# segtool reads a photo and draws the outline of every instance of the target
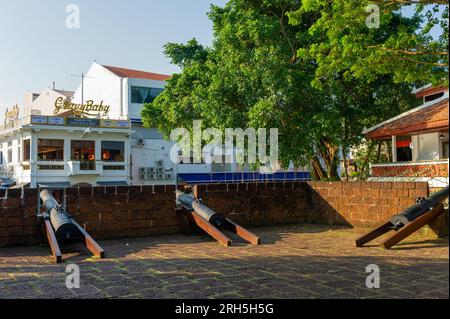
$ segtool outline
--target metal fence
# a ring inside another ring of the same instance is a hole
[[[249,172],[231,172],[229,173],[182,173],[178,174],[178,182],[185,182],[189,184],[219,183],[224,183],[257,182],[291,181],[307,181],[311,180],[311,174],[308,172],[281,172],[271,173]]]

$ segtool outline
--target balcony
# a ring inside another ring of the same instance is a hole
[[[70,161],[66,164],[68,164],[69,172],[69,176],[80,175],[100,175],[102,174],[103,166],[101,162],[93,161]]]
[[[449,176],[449,160],[445,158],[445,160],[410,162],[382,163],[380,164],[371,164],[371,176],[375,178],[383,178],[381,177],[390,178],[440,178]]]

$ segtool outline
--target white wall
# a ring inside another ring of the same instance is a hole
[[[116,75],[111,71],[96,62],[95,61],[85,76],[84,83],[84,101],[93,100],[96,104],[103,100],[103,105],[110,105],[111,109],[109,113],[109,118],[114,118],[127,117],[135,119],[141,119],[140,113],[144,104],[131,104],[131,87],[134,86],[154,88],[164,88],[166,82],[152,80],[142,79],[122,78]],[[73,101],[76,103],[81,103],[81,83],[75,93]]]
[[[419,135],[413,139],[413,161],[437,160],[441,157],[439,152],[440,148],[440,144],[439,133],[430,133],[428,134],[423,134]]]
[[[64,99],[67,97],[51,89],[47,88],[32,102],[31,106],[27,107],[25,111],[25,116],[31,115],[31,111],[39,111],[41,116],[42,115],[54,116],[55,102],[56,100],[61,97]],[[60,113],[66,111],[62,110]]]
[[[93,100],[96,104],[103,101],[103,105],[109,105],[111,108],[108,117],[112,119],[120,119],[123,115],[122,104],[122,96],[121,92],[122,84],[122,79],[98,63],[94,62],[93,64],[87,73],[84,80],[84,101]],[[81,90],[81,83],[74,95],[73,102],[76,103],[81,103],[82,99]]]
[[[167,141],[160,139],[144,139],[144,145],[137,145],[137,139],[131,139],[131,172],[132,178],[130,182],[133,185],[141,185],[174,184],[176,176],[176,165],[171,161],[170,154],[171,149],[174,144],[173,142]],[[164,164],[164,168],[167,170],[172,170],[171,172],[174,178],[171,180],[140,180],[140,174],[139,169],[142,168],[156,167],[156,161],[159,161],[162,160]]]

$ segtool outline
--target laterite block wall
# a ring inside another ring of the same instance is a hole
[[[255,226],[288,223],[310,223],[348,225],[360,227],[370,227],[381,223],[387,220],[393,215],[414,204],[417,197],[428,197],[428,183],[383,182],[275,182],[273,183],[255,183],[198,185],[193,189],[197,197],[203,199],[208,206],[224,213],[244,224]]]
[[[147,186],[119,187],[104,187],[70,188],[66,189],[66,200],[68,211],[74,216],[75,220],[97,239],[104,239],[126,237],[141,237],[160,234],[171,234],[180,232],[182,222],[175,212],[175,186]],[[37,244],[42,241],[41,228],[36,217],[37,199],[37,189],[10,189],[0,191],[0,246],[5,246],[25,244]]]
[[[386,221],[393,215],[414,204],[417,197],[426,197],[429,191],[427,183],[385,182],[271,182],[267,183],[252,183],[196,185],[193,190],[196,196],[201,199],[211,208],[226,215],[236,222],[244,226],[254,226],[301,223],[335,224],[370,227]],[[182,232],[184,219],[178,215],[175,209],[175,186],[139,186],[125,187],[110,187],[70,188],[66,190],[66,197],[68,210],[82,226],[86,228],[97,240],[124,237],[142,237],[161,234],[172,234]],[[37,189],[0,189],[0,246],[39,244],[42,240],[41,229],[36,217]]]

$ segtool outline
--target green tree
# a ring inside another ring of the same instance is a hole
[[[408,0],[347,0],[343,1],[315,0],[303,0],[300,8],[289,13],[290,23],[294,24],[301,24],[305,13],[316,13],[320,17],[309,27],[309,33],[315,41],[309,45],[298,49],[297,55],[301,61],[315,61],[317,65],[313,85],[320,88],[329,78],[333,78],[336,73],[342,74],[346,77],[354,77],[371,82],[376,81],[380,75],[393,75],[395,82],[406,82],[410,83],[423,82],[431,82],[436,85],[443,84],[448,86],[448,27],[449,9],[447,1],[433,0],[412,1]],[[367,10],[370,4],[377,4],[379,9],[379,28],[370,28],[366,26],[366,20],[371,12]],[[412,19],[402,17],[400,9],[411,4],[415,4],[415,13]],[[442,30],[441,36],[437,39],[431,38],[430,31],[436,26],[440,26]]]
[[[395,74],[378,74],[371,83],[339,69],[320,81],[321,85],[312,87],[311,83],[315,82],[321,64],[311,55],[306,58],[298,55],[302,50],[328,39],[309,31],[322,16],[321,11],[303,11],[294,24],[289,23],[287,14],[302,9],[298,0],[232,0],[223,8],[212,6],[209,16],[213,23],[214,33],[213,47],[207,48],[199,45],[195,39],[185,44],[166,44],[165,54],[182,69],[169,80],[165,90],[153,103],[145,105],[142,114],[145,126],[158,128],[168,137],[173,128],[182,127],[192,130],[192,120],[201,119],[205,127],[228,128],[279,128],[279,158],[285,166],[291,161],[298,165],[310,165],[314,176],[319,179],[339,179],[337,172],[341,149],[347,150],[361,140],[362,129],[397,114],[411,106],[411,85],[394,82]],[[368,32],[365,27],[357,26],[359,32],[367,32],[364,36],[376,37],[371,43],[381,43],[393,33],[406,32],[414,33],[418,25],[415,19],[406,19],[392,12],[393,17],[380,28],[382,35]]]

